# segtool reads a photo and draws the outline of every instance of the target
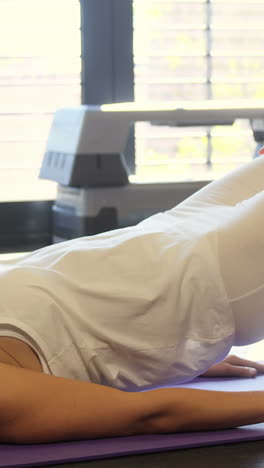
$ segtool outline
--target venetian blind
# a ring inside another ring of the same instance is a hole
[[[81,101],[81,91],[80,78],[81,68],[80,5],[78,0],[0,0],[0,201],[51,199],[55,198],[56,184],[38,179],[38,175],[53,114],[57,107],[71,105],[79,105]]]
[[[134,0],[134,51],[135,73],[135,100],[165,101],[213,99],[264,98],[263,72],[264,58],[263,40],[264,36],[263,20],[264,14],[264,0],[253,1],[239,0]],[[181,180],[186,179],[214,179],[252,157],[255,146],[249,122],[239,121],[232,127],[219,126],[207,128],[177,128],[152,126],[147,123],[136,124],[136,173],[144,178],[153,178]]]

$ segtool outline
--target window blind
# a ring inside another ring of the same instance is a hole
[[[182,100],[264,98],[264,84],[262,74],[264,59],[263,41],[264,37],[263,19],[264,13],[264,0],[252,1],[221,0],[133,0],[134,16],[135,100],[144,100],[168,102]],[[152,126],[148,123],[136,123],[136,172],[139,177],[180,180],[205,179],[214,179],[252,157],[255,147],[249,122],[239,121],[232,127],[220,126],[210,127],[180,128]]]
[[[38,175],[53,114],[57,107],[79,105],[81,101],[81,48],[80,25],[80,5],[78,0],[0,0],[0,201],[51,199],[55,198],[56,184],[38,179]]]

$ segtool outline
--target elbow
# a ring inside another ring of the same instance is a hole
[[[137,433],[146,434],[157,434],[168,433],[183,432],[187,430],[188,423],[186,420],[186,414],[177,402],[175,396],[175,388],[173,394],[173,401],[171,401],[171,393],[170,389],[159,389],[141,393],[145,401],[144,407],[144,411],[140,420],[140,425]]]

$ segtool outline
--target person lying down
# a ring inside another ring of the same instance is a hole
[[[262,156],[218,180],[211,183],[171,210],[152,216],[135,226],[72,240],[40,249],[17,260],[1,262],[0,270],[0,442],[17,443],[41,443],[58,441],[143,434],[211,430],[264,422],[264,391],[236,392],[209,391],[184,388],[164,388],[168,385],[184,384],[198,376],[254,376],[264,372],[264,365],[228,355],[232,347],[246,345],[262,340],[264,336],[264,160]]]

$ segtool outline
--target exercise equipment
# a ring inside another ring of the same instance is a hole
[[[133,123],[140,121],[148,121],[156,125],[165,125],[182,127],[195,126],[232,125],[236,119],[251,120],[255,138],[261,138],[259,130],[264,121],[264,100],[205,100],[179,102],[170,104],[154,103],[125,103],[96,106],[86,105],[72,108],[58,109],[54,116],[39,177],[58,182],[57,198],[52,208],[53,217],[52,242],[58,242],[87,235],[91,235],[118,228],[133,225],[154,214],[171,208],[204,186],[209,181],[193,181],[160,183],[156,181],[145,183],[131,180],[124,156],[129,130]]]

